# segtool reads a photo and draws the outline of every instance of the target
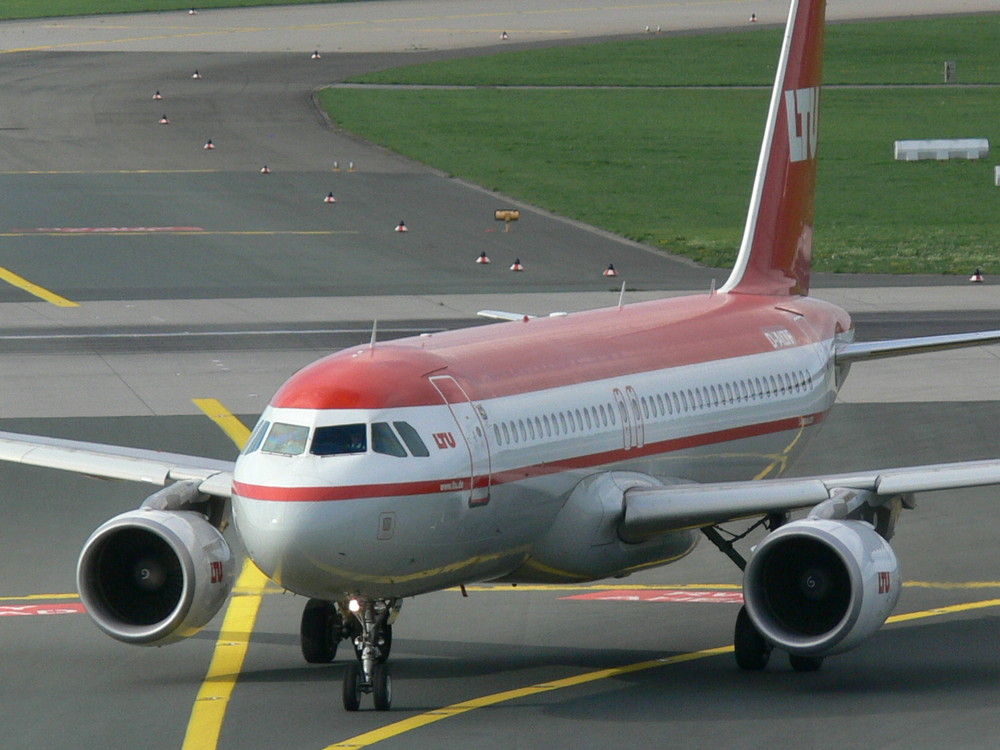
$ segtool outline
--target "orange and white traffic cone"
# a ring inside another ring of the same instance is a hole
[[[491,262],[484,251],[480,254],[476,260],[476,264],[490,264]]]
[[[329,192],[327,196],[323,199],[323,202],[329,204],[336,203],[336,200],[333,193]]]
[[[758,19],[756,13],[751,13],[751,15],[748,20],[750,23],[754,23],[758,21]]]
[[[206,150],[212,150],[216,147],[215,146],[212,140],[210,138],[205,144],[203,148]]]
[[[401,220],[396,227],[394,231],[401,233],[407,232],[408,228],[406,227],[405,222]]]
[[[321,56],[318,50],[317,50],[312,53],[311,58],[312,59],[314,60],[321,59]]]
[[[152,98],[154,101],[158,101],[162,99],[162,95],[158,89],[154,94]]]
[[[981,270],[977,267],[971,277],[970,275],[969,281],[973,283],[983,283],[984,279]]]
[[[260,173],[263,174],[270,174],[271,170],[270,169],[267,165],[265,165],[261,168]]]
[[[167,125],[171,123],[165,114],[159,119],[159,124],[163,125]]]
[[[519,272],[524,270],[523,266],[518,258],[510,267],[510,271]]]
[[[619,275],[613,264],[609,264],[609,266],[603,272],[603,276],[608,277],[615,277]]]
[[[202,78],[202,76],[198,70],[195,70],[193,74],[192,75],[192,79],[193,79],[197,80]]]

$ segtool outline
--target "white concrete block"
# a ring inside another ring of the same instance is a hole
[[[989,143],[987,138],[968,138],[964,139],[895,140],[895,159],[906,161],[933,159],[939,160],[958,159],[977,159],[986,157],[989,152]]]

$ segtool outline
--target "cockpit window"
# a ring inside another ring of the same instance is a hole
[[[367,424],[356,424],[316,427],[311,448],[311,453],[322,456],[358,453],[363,453],[367,451]]]
[[[272,427],[261,449],[266,452],[288,455],[297,455],[302,453],[305,449],[309,428],[305,426],[275,422]]]
[[[243,453],[246,454],[252,453],[258,449],[271,422],[264,420],[260,420],[257,424],[253,431],[244,448]]]
[[[412,455],[416,457],[429,457],[429,452],[416,430],[408,422],[394,422],[393,424]]]
[[[407,453],[391,428],[387,422],[377,422],[372,424],[372,448],[375,452],[397,457],[406,457]]]

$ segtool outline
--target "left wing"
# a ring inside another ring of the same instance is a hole
[[[203,494],[223,498],[230,498],[234,462],[144,449],[140,449],[7,432],[0,432],[0,460],[69,471],[100,478],[133,481],[163,486],[176,481],[197,482],[197,490]]]
[[[850,490],[859,491],[858,496],[874,508],[893,499],[918,492],[1000,484],[1000,460],[986,460],[917,466],[815,477],[704,484],[686,484],[652,487],[633,487],[624,493],[624,516],[618,530],[623,539],[636,541],[670,531],[709,526],[737,519],[814,507]]]

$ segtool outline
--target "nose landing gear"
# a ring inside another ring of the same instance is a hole
[[[345,671],[343,687],[343,704],[346,711],[358,711],[362,694],[372,694],[376,711],[390,710],[392,695],[392,684],[389,668],[385,662],[391,647],[391,621],[395,619],[401,605],[400,600],[350,600],[348,607],[358,626],[354,640],[354,648],[359,660],[349,663]]]

